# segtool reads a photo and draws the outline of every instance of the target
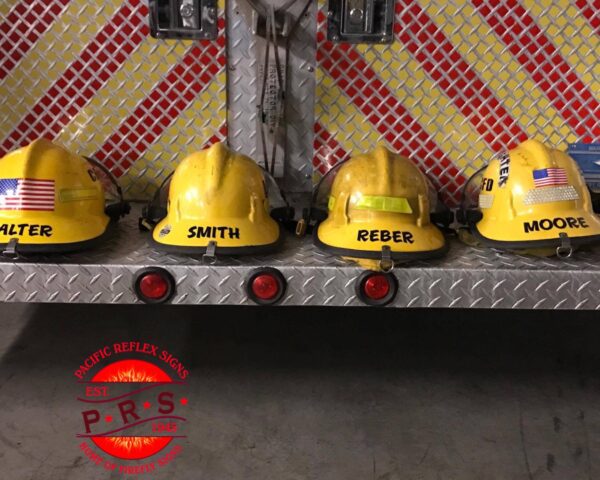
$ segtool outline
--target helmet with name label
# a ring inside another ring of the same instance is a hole
[[[467,224],[475,240],[485,246],[520,251],[540,255],[550,255],[569,256],[576,246],[600,242],[600,219],[593,212],[590,194],[575,161],[565,153],[548,147],[535,140],[527,140],[515,148],[493,160],[484,168],[471,177],[464,190],[461,213],[463,222]]]
[[[121,191],[112,175],[96,161],[79,156],[45,139],[39,139],[27,146],[9,153],[0,159],[0,252],[7,254],[70,252],[88,248],[97,242],[105,233],[111,219],[117,220],[129,211],[129,206],[123,200]]]
[[[279,247],[282,238],[279,223],[270,215],[274,211],[286,210],[285,203],[273,178],[250,158],[229,150],[223,143],[216,143],[209,148],[189,155],[177,167],[172,176],[168,177],[145,210],[140,226],[152,230],[152,244],[163,250],[188,254],[209,253],[213,247],[216,254],[235,255],[267,253]]]
[[[447,247],[443,233],[435,224],[437,219],[432,219],[432,211],[444,215],[444,209],[428,179],[409,159],[380,146],[371,152],[353,157],[330,170],[317,187],[313,200],[312,215],[320,222],[314,230],[314,243],[324,251],[355,259],[368,259],[393,262],[399,262],[440,257],[446,253]]]

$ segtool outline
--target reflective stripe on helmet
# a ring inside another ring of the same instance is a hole
[[[580,198],[578,192],[573,186],[569,185],[570,186],[546,187],[538,188],[528,191],[524,201],[524,205],[534,205],[555,202],[577,200]]]
[[[98,192],[96,189],[88,188],[75,188],[73,189],[62,189],[60,192],[60,200],[63,202],[86,200],[94,199],[98,198]]]
[[[411,214],[413,211],[407,199],[403,197],[373,196],[364,196],[362,195],[355,199],[354,205],[356,208],[361,209],[397,213]]]

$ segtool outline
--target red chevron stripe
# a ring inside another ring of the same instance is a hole
[[[313,164],[323,176],[338,163],[347,159],[349,155],[337,141],[320,123],[316,122],[314,126],[314,151]]]
[[[504,151],[527,139],[527,135],[498,99],[474,70],[470,67],[457,50],[422,8],[413,0],[399,0],[396,5],[395,34],[421,64],[431,77],[452,101],[459,110],[469,121],[495,151]]]
[[[555,108],[583,141],[588,142],[600,139],[600,105],[594,96],[570,66],[561,56],[558,50],[525,9],[517,0],[471,0],[478,12],[483,16],[494,31],[507,46],[510,51],[529,73],[540,89],[544,92]]]
[[[600,35],[600,0],[576,0],[575,3],[589,22],[596,34]]]
[[[217,133],[210,137],[204,145],[203,148],[206,148],[216,143],[221,142],[226,142],[228,135],[228,127],[226,121],[219,129]]]
[[[63,74],[48,90],[36,105],[2,143],[1,154],[41,137],[54,139],[65,125],[69,123],[73,117],[79,113],[97,92],[121,66],[149,33],[149,29],[146,23],[148,12],[147,4],[141,0],[126,0],[123,5],[85,48],[80,55],[66,70]]]
[[[23,0],[12,8],[0,26],[0,50],[2,54],[0,61],[0,80],[3,80],[18,63],[21,59],[34,45],[37,40],[46,32],[57,17],[64,11],[70,0]]]
[[[150,93],[121,124],[116,131],[103,145],[94,156],[100,160],[118,176],[122,175],[177,118],[182,112],[188,108],[197,97],[210,83],[217,74],[224,68],[226,61],[224,54],[225,38],[220,34],[216,45],[211,42],[196,42],[185,55],[153,89]],[[220,30],[223,31],[224,22],[220,21]]]
[[[457,201],[459,188],[466,180],[462,173],[443,152],[423,127],[410,114],[388,88],[371,67],[354,48],[347,44],[334,44],[325,40],[324,32],[320,30],[317,35],[318,40],[317,59],[321,66],[359,109],[393,149],[404,155],[415,159],[425,171],[433,176],[439,191]]]

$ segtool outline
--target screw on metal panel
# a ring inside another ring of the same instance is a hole
[[[331,18],[334,16],[334,12],[332,11],[328,11],[327,15],[330,19]]]
[[[185,18],[189,18],[193,16],[195,12],[194,6],[191,4],[182,4],[180,8],[180,13],[181,17]]]
[[[363,12],[361,9],[357,8],[353,8],[350,12],[349,17],[352,23],[358,23],[362,22],[363,18]]]
[[[310,72],[314,72],[315,69],[314,68],[312,65],[309,65],[307,68],[308,71]]]
[[[211,7],[207,9],[207,16],[208,18],[206,20],[208,23],[213,24],[216,22],[217,14],[217,10],[215,7]]]

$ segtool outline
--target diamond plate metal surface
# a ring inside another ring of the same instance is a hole
[[[309,9],[302,19],[291,41],[289,57],[289,73],[287,93],[287,156],[284,168],[285,173],[280,185],[288,192],[307,192],[312,190],[312,169],[311,164],[314,117],[315,73],[315,28],[316,2]],[[232,0],[227,2],[228,27],[227,31],[228,91],[228,139],[231,147],[253,158],[260,164],[262,157],[258,148],[260,138],[257,129],[257,108],[259,87],[257,83],[258,62],[262,63],[264,52],[260,52],[251,31],[250,18],[250,9],[245,0]],[[297,2],[290,11],[294,19],[299,14],[304,2]]]
[[[161,266],[170,271],[176,279],[177,289],[172,304],[251,304],[244,292],[244,281],[252,270],[260,266],[271,266],[279,269],[287,279],[288,288],[281,304],[303,306],[363,306],[354,293],[354,282],[363,271],[355,265],[316,250],[308,238],[300,240],[288,235],[283,251],[269,256],[237,258],[223,257],[214,265],[204,265],[200,257],[180,256],[162,253],[147,245],[148,235],[137,230],[137,207],[131,215],[113,230],[109,239],[104,245],[90,252],[64,256],[31,257],[17,260],[0,259],[0,302],[129,303],[138,303],[132,288],[134,276],[139,269],[151,266]],[[534,309],[600,309],[600,251],[578,253],[575,259],[564,260],[527,257],[485,249],[468,247],[453,240],[448,258],[435,261],[417,263],[393,270],[401,287],[392,307],[489,308]]]
[[[41,137],[52,139],[81,154],[97,157],[117,175],[131,198],[150,198],[156,187],[185,155],[227,136],[223,134],[226,120],[224,3],[219,7],[219,38],[213,42],[202,41],[156,40],[149,36],[147,0],[6,0],[0,8],[0,29],[10,35],[10,41],[1,43],[3,57],[0,61],[0,154]]]
[[[427,172],[450,204],[457,204],[465,180],[495,155],[527,138],[535,138],[565,150],[570,141],[600,141],[600,72],[597,61],[600,44],[597,14],[591,2],[480,0],[463,1],[453,0],[396,0],[394,43],[390,45],[350,46],[326,41],[327,2],[320,2],[318,22],[316,129],[319,133],[315,146],[315,171],[318,177],[349,154],[370,151],[377,143],[384,143],[409,156]]]

